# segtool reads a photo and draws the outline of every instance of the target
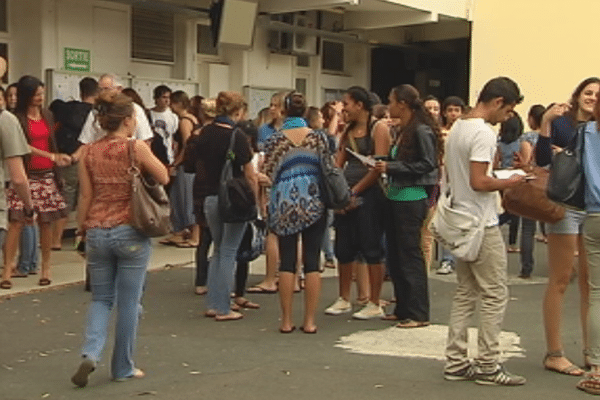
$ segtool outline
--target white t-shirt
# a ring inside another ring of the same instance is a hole
[[[179,118],[169,107],[166,110],[161,112],[150,110],[150,112],[152,123],[152,127],[155,132],[163,138],[164,144],[167,150],[167,155],[169,163],[172,164],[174,161],[173,136],[177,131],[179,127]]]
[[[497,212],[498,192],[474,191],[470,184],[470,162],[484,162],[489,163],[488,173],[490,175],[497,146],[497,134],[480,118],[473,119],[457,120],[452,127],[448,136],[445,152],[445,165],[453,201],[453,208],[467,212],[481,219],[487,214],[489,216],[486,223],[486,227],[497,225],[498,221]]]
[[[96,111],[92,110],[89,114],[83,127],[79,137],[79,141],[84,144],[88,144],[96,141],[106,135],[106,133],[100,126],[96,120]],[[141,140],[148,140],[152,138],[153,134],[147,117],[143,109],[138,104],[133,103],[137,126],[135,134],[135,138]]]

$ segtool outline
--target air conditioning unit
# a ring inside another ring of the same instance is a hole
[[[293,38],[293,51],[295,54],[310,55],[317,55],[317,37],[315,36],[307,35],[303,33],[294,33]],[[316,21],[311,14],[305,13],[294,13],[294,26],[313,29],[316,29]]]
[[[316,55],[318,50],[318,38],[313,35],[309,35],[299,32],[286,32],[272,29],[269,33],[269,39],[268,48],[273,52],[286,54],[309,55]],[[317,29],[317,16],[316,11],[280,14],[270,16],[271,20],[291,25],[290,28],[297,27],[313,29]]]

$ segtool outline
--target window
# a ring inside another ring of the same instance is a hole
[[[7,1],[5,0],[0,0],[0,32],[8,32],[8,25],[7,20],[8,22],[7,15]]]
[[[173,13],[151,10],[132,6],[132,58],[168,62],[174,62],[174,17]]]
[[[214,41],[213,40],[211,29],[209,25],[197,24],[197,53],[205,55],[218,55],[218,47],[213,45]]]
[[[297,56],[296,65],[299,67],[310,67],[310,57],[307,55],[299,55]]]
[[[339,42],[335,42],[323,40],[322,43],[322,69],[326,71],[344,72],[344,44]]]

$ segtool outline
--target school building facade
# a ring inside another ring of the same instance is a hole
[[[362,85],[385,97],[391,87],[403,83],[413,83],[422,93],[439,96],[458,95],[473,104],[480,87],[491,77],[502,75],[516,79],[525,95],[524,110],[531,104],[566,100],[577,83],[585,77],[599,75],[600,53],[593,47],[600,2],[585,0],[554,2],[539,0],[306,0],[225,0],[217,7],[207,0],[0,0],[0,51],[9,61],[8,83],[27,73],[48,80],[49,97],[76,95],[67,84],[82,75],[98,75],[105,72],[116,73],[127,83],[135,82],[140,88],[163,82],[210,98],[221,90],[241,91],[252,97],[254,112],[274,90],[296,89],[305,93],[310,103],[317,105],[336,97],[348,86]],[[218,32],[210,31],[215,22],[221,25]],[[142,97],[149,103],[149,92],[145,90]]]

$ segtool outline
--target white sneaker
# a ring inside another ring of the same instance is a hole
[[[453,267],[451,262],[449,261],[443,261],[440,265],[440,267],[436,270],[436,274],[445,275],[449,274],[453,272]]]
[[[345,313],[351,312],[352,310],[352,306],[350,302],[345,300],[344,299],[340,297],[329,307],[325,310],[325,314],[332,315],[339,315]]]
[[[366,306],[359,311],[353,314],[353,318],[361,320],[366,320],[376,318],[380,318],[386,315],[385,314],[381,306],[375,304],[369,301]]]

